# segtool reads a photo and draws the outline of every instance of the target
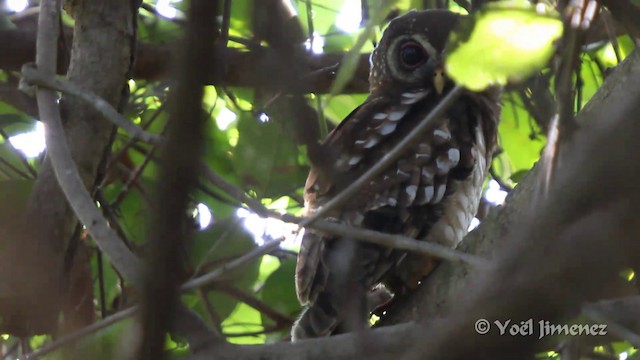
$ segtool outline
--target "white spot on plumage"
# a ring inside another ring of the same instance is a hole
[[[450,164],[448,160],[449,159],[442,159],[442,157],[438,157],[436,160],[436,166],[438,170],[439,171],[437,171],[439,175],[443,175],[449,172],[450,168]]]
[[[401,100],[401,104],[403,104],[408,105],[413,104],[419,101],[420,99],[421,98],[409,97],[403,97]]]
[[[390,197],[387,199],[387,203],[391,206],[396,206],[397,204],[397,199],[393,198],[394,197]]]
[[[352,157],[351,157],[348,162],[348,165],[352,165],[351,166],[355,165],[361,160],[363,156],[361,155],[356,155]]]
[[[448,154],[449,161],[455,166],[457,165],[460,159],[460,154],[459,150],[455,148],[450,148],[452,149],[449,149],[447,154]]]
[[[424,97],[427,93],[429,91],[419,91],[415,92],[410,92],[404,93],[403,92],[402,97],[407,98],[420,98]]]
[[[475,162],[474,169],[469,178],[464,181],[454,181],[449,183],[451,194],[442,201],[443,216],[432,226],[426,241],[435,241],[452,248],[458,245],[468,231],[469,226],[478,207],[479,201],[481,197],[481,189],[488,169],[490,157],[487,153],[487,150],[481,124],[476,127],[475,134],[475,145],[472,151],[474,158],[478,160]]]
[[[363,147],[366,149],[372,148],[374,146],[379,142],[379,138],[375,137],[370,137],[366,142]]]
[[[401,108],[401,109],[393,111],[389,114],[389,120],[394,121],[394,122],[399,120],[406,114],[407,110],[406,108]]]
[[[451,135],[449,132],[442,129],[437,129],[433,131],[434,136],[435,136],[443,140],[447,140],[446,141],[450,140],[451,136]]]
[[[434,195],[434,187],[430,185],[431,186],[428,186],[423,189],[425,198],[424,203],[426,203],[430,202]]]
[[[386,122],[376,128],[377,131],[382,135],[386,135],[390,134],[394,131],[396,127],[396,123],[390,122]]]
[[[417,192],[417,186],[415,185],[410,185],[405,188],[405,192],[407,193],[408,197],[407,201],[408,201],[409,204],[413,202],[415,200]]]
[[[373,117],[373,119],[377,120],[381,120],[387,118],[387,114],[385,113],[376,113]]]
[[[406,105],[413,104],[419,101],[425,97],[428,93],[428,91],[418,91],[416,92],[410,92],[404,93],[402,94],[401,103]]]

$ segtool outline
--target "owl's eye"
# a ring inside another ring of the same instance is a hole
[[[400,58],[402,65],[409,69],[414,69],[426,62],[428,56],[424,48],[418,43],[414,41],[409,41],[401,46],[400,51]]]

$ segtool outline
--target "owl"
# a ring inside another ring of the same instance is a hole
[[[500,90],[494,88],[481,92],[464,91],[439,122],[440,126],[425,134],[393,164],[369,182],[345,204],[327,214],[325,220],[455,247],[466,234],[479,205],[483,186],[497,141],[497,129],[500,113]],[[444,72],[445,44],[449,34],[462,16],[443,10],[411,11],[391,21],[371,57],[370,93],[365,102],[348,115],[323,143],[333,163],[329,170],[312,167],[305,186],[305,203],[308,216],[320,208],[375,164],[411,131],[455,85]],[[371,295],[378,284],[385,284],[395,295],[416,288],[419,281],[435,267],[436,261],[430,257],[306,229],[302,241],[296,268],[296,289],[299,300],[306,307],[292,329],[292,341],[366,329],[369,323],[369,312],[377,305]]]

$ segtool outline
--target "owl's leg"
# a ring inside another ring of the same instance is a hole
[[[303,312],[301,316],[292,329],[292,341],[307,338],[325,336],[336,334],[363,330],[368,328],[368,318],[367,295],[370,285],[367,284],[367,268],[362,261],[363,257],[367,251],[360,242],[349,239],[337,239],[332,242],[330,251],[325,252],[326,256],[321,260],[324,269],[329,272],[324,288],[320,290],[312,303]]]

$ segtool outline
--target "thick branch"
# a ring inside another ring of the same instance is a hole
[[[73,95],[85,101],[103,116],[109,120],[115,125],[121,127],[135,139],[139,139],[148,143],[157,144],[162,140],[159,135],[148,133],[120,114],[116,109],[103,99],[88,90],[82,89],[70,82],[47,76],[42,72],[28,66],[23,66],[21,74],[25,80],[32,84],[46,87],[50,89],[59,91],[67,95]]]

